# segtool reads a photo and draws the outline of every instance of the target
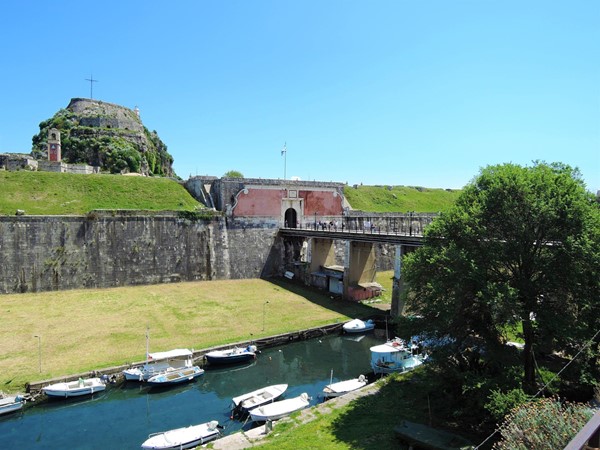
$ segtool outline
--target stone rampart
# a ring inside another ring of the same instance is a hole
[[[93,212],[85,216],[0,216],[0,260],[6,262],[0,265],[0,293],[34,292],[80,288],[102,288],[120,286],[185,281],[259,277],[269,275],[270,268],[277,268],[278,251],[274,251],[277,229],[270,224],[259,221],[229,224],[221,217],[204,220],[188,220],[169,213],[149,215],[116,214]]]
[[[82,126],[105,128],[117,128],[131,130],[139,132],[143,131],[143,127],[139,118],[133,110],[116,104],[101,101],[93,99],[77,98],[72,98],[67,109],[81,116],[79,120]]]
[[[37,162],[37,170],[41,171],[50,172],[64,173],[83,174],[95,174],[100,173],[100,167],[96,166],[92,166],[85,164],[70,164],[63,162],[41,160]]]
[[[38,161],[31,157],[30,155],[12,153],[14,154],[0,154],[0,169],[11,171],[24,170],[37,170],[38,166]]]
[[[81,126],[103,128],[116,128],[128,130],[136,130],[140,129],[139,124],[133,121],[129,120],[113,118],[101,117],[85,117],[80,119],[79,123]]]

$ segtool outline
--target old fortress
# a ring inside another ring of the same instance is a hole
[[[0,216],[0,259],[12,263],[0,266],[0,293],[29,292],[204,280],[253,278],[283,276],[355,301],[377,295],[378,288],[373,285],[376,271],[393,269],[400,257],[398,245],[382,242],[356,242],[344,237],[317,234],[338,231],[361,233],[391,232],[417,236],[432,219],[432,215],[373,213],[352,210],[344,195],[345,183],[276,179],[262,179],[198,176],[181,183],[195,199],[204,205],[208,214],[190,216],[174,211],[153,212],[135,211],[91,211],[85,216]],[[40,170],[75,173],[98,173],[100,168],[82,164],[69,164],[62,161],[60,130],[50,127],[47,138],[47,160],[41,161],[26,155],[0,155],[0,166],[7,170]],[[103,117],[87,124],[107,128],[134,126],[118,117]],[[281,229],[311,230],[312,235],[283,235]]]

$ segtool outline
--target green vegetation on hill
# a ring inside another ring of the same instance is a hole
[[[14,215],[17,209],[24,210],[26,214],[41,215],[84,214],[95,209],[114,209],[192,211],[201,206],[178,182],[166,178],[111,175],[85,175],[45,172],[30,172],[26,171],[10,172],[0,171],[0,214]]]
[[[99,119],[103,117],[98,111],[76,113],[67,109],[61,109],[51,118],[39,123],[40,132],[32,137],[32,155],[38,159],[45,159],[47,155],[46,147],[48,131],[52,128],[58,129],[61,133],[62,158],[64,162],[73,163],[83,163],[100,167],[104,171],[115,173],[128,172],[169,176],[173,175],[172,165],[173,157],[167,152],[167,147],[161,140],[155,130],[151,132],[143,126],[140,119],[129,109],[101,102],[94,102],[90,100],[90,108],[94,106],[101,111],[106,108],[115,115],[115,110],[129,116],[130,121],[138,124],[140,131],[136,131],[118,127],[108,128],[97,126],[85,126],[80,123],[81,118],[92,116]]]
[[[456,190],[433,189],[418,187],[394,186],[361,186],[356,187],[346,186],[344,190],[344,194],[347,200],[353,209],[372,212],[406,212],[410,211],[419,212],[430,212],[434,213],[447,211],[454,203],[458,197],[461,191]]]

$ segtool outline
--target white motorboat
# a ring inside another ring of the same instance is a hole
[[[261,388],[257,390],[232,398],[233,406],[233,414],[241,415],[246,412],[252,409],[267,403],[272,403],[286,391],[288,386],[287,384],[281,384],[277,385],[273,385]]]
[[[352,391],[359,389],[363,387],[367,384],[367,378],[363,375],[361,375],[357,378],[328,384],[323,390],[324,397],[328,398],[337,397],[345,394]]]
[[[184,383],[192,380],[204,374],[204,370],[197,366],[193,366],[180,369],[169,368],[164,372],[151,377],[147,380],[147,384],[154,386],[167,386]]]
[[[6,395],[0,394],[0,415],[6,414],[20,410],[23,406],[25,402],[25,399],[19,395]]]
[[[80,378],[76,381],[56,383],[42,388],[42,390],[48,397],[72,397],[95,394],[93,393],[104,391],[106,387],[105,383],[98,377],[85,379]]]
[[[417,347],[416,345],[407,346],[403,340],[399,338],[395,338],[384,343],[370,348],[371,354],[371,366],[375,374],[387,374],[397,372],[403,372],[414,368],[424,363],[424,359],[421,355],[415,354]]]
[[[175,349],[169,351],[150,353],[147,354],[147,361],[143,366],[139,366],[126,369],[122,372],[126,380],[131,381],[146,381],[153,376],[158,375],[170,369],[177,370],[192,367],[193,363],[193,352],[188,349]]]
[[[213,440],[220,436],[220,427],[217,421],[212,421],[205,423],[158,433],[151,434],[147,440],[141,445],[142,449],[150,449],[154,450],[161,449],[186,449],[193,448]]]
[[[370,319],[366,321],[363,321],[359,319],[354,319],[344,324],[343,327],[344,332],[349,333],[361,333],[373,330],[375,327],[375,323]]]
[[[207,362],[212,365],[219,365],[241,363],[250,361],[256,358],[257,347],[254,345],[249,345],[244,348],[236,347],[223,350],[216,350],[209,352],[205,355]]]
[[[300,396],[275,402],[254,408],[249,411],[252,420],[258,422],[276,420],[289,415],[294,412],[299,411],[309,406],[309,398],[307,393],[302,393]]]

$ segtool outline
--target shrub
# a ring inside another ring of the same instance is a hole
[[[522,405],[531,399],[522,389],[513,389],[505,393],[500,390],[493,390],[488,397],[488,401],[485,405],[485,409],[490,413],[495,420],[500,421],[514,409]]]
[[[548,398],[524,404],[513,411],[506,419],[500,430],[502,440],[494,444],[493,448],[499,450],[539,450],[564,448],[570,441],[583,427],[592,416],[592,412],[585,404],[571,403],[561,403],[557,398]]]

